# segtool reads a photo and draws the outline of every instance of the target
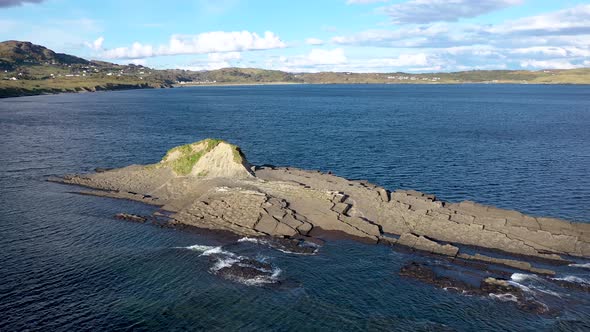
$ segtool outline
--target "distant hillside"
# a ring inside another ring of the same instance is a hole
[[[89,60],[66,54],[55,52],[45,47],[27,42],[10,40],[0,43],[0,97],[5,97],[51,93],[141,88],[151,88],[198,85],[257,84],[290,83],[323,84],[442,84],[481,83],[545,84],[590,84],[590,68],[566,70],[546,70],[534,71],[512,70],[471,71],[448,73],[436,73],[412,74],[400,72],[392,73],[361,73],[341,72],[297,73],[251,68],[228,68],[206,71],[193,71],[173,69],[158,70],[136,65],[119,65],[103,61]]]
[[[51,64],[89,64],[87,60],[67,54],[57,53],[43,46],[33,44],[29,42],[16,41],[12,40],[0,43],[0,61],[6,66],[12,68],[18,65],[28,64],[40,64],[44,63]]]

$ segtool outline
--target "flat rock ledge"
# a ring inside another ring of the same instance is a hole
[[[161,163],[153,165],[134,165],[118,169],[101,169],[97,173],[65,176],[51,181],[93,188],[85,194],[134,200],[161,206],[171,213],[171,223],[232,232],[241,236],[290,238],[313,237],[317,230],[339,232],[369,242],[403,246],[456,259],[473,260],[516,268],[542,274],[553,274],[551,270],[538,268],[522,259],[526,257],[565,264],[569,257],[590,258],[590,224],[571,222],[553,218],[534,217],[515,211],[501,209],[472,202],[451,203],[440,201],[433,195],[410,190],[399,190],[392,192],[363,180],[349,180],[330,174],[286,167],[262,166],[250,166],[239,148],[219,140],[206,140],[170,150]],[[514,259],[496,258],[478,253],[465,253],[460,249],[462,245],[478,248],[498,250],[518,257]]]

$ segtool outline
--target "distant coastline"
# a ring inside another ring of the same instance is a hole
[[[470,85],[474,84],[487,85],[502,85],[500,84],[512,85],[590,85],[590,83],[563,83],[559,82],[555,83],[550,82],[540,83],[531,83],[511,82],[436,82],[426,83],[422,82],[390,83],[347,83],[343,82],[337,83],[318,83],[296,82],[257,82],[245,83],[223,82],[208,84],[175,84],[165,85],[133,84],[122,84],[112,83],[90,87],[83,86],[65,89],[61,88],[27,89],[13,88],[0,86],[0,99],[44,95],[53,95],[69,93],[84,93],[149,89],[181,88],[210,87],[237,87],[260,86],[306,85]]]
[[[365,73],[341,72],[296,73],[254,68],[225,68],[213,70],[197,71],[174,69],[155,69],[139,65],[121,65],[102,61],[88,60],[70,55],[57,53],[45,47],[22,41],[0,41],[0,98],[64,93],[176,87],[195,86],[244,86],[267,85],[312,84],[590,84],[590,68],[541,70],[537,71],[519,70],[476,70],[459,72],[433,73]]]

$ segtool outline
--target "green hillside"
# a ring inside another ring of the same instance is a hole
[[[89,60],[66,54],[57,53],[45,47],[27,42],[10,40],[0,43],[0,97],[8,97],[51,93],[143,88],[155,88],[179,86],[244,84],[276,84],[295,83],[318,84],[454,84],[477,83],[552,84],[590,84],[590,68],[563,70],[544,70],[536,71],[514,70],[470,71],[448,73],[411,74],[399,72],[391,73],[359,73],[341,72],[297,73],[251,68],[228,68],[206,71],[193,71],[173,69],[159,70],[137,65],[119,65],[103,61]]]

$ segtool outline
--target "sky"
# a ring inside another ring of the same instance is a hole
[[[590,1],[570,0],[226,0],[169,0],[165,1],[125,0],[78,1],[70,0],[0,0],[0,40],[24,40],[45,46],[55,51],[122,64],[133,63],[160,69],[169,68],[205,70],[227,67],[250,67],[299,72],[339,71],[346,72],[440,72],[497,69],[520,69],[533,70],[590,67]]]

